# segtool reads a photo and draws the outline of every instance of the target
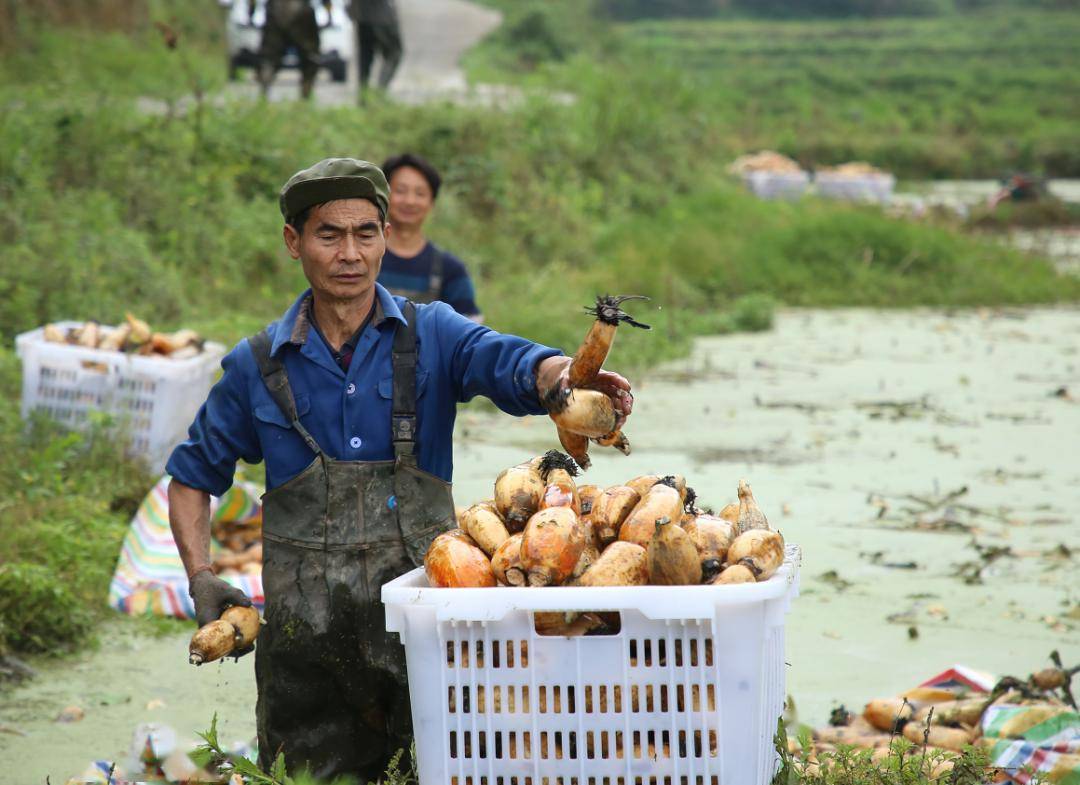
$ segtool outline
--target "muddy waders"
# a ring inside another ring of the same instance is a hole
[[[266,16],[260,46],[257,76],[263,97],[267,97],[278,68],[289,46],[295,47],[300,58],[301,86],[301,96],[306,99],[311,96],[320,63],[320,36],[314,9],[308,0],[269,0],[266,9]]]
[[[377,87],[385,91],[393,79],[403,57],[403,50],[399,19],[394,0],[353,0],[354,17],[357,37],[359,87],[361,94],[368,88],[376,55],[382,58]]]
[[[416,312],[411,302],[402,309],[408,325],[398,324],[394,335],[392,431],[396,459],[383,461],[338,461],[326,455],[300,421],[283,364],[269,355],[270,339],[265,331],[249,340],[265,384],[287,420],[315,453],[313,462],[297,476],[263,496],[265,627],[256,646],[257,716],[260,763],[266,768],[282,749],[290,772],[307,769],[319,779],[350,775],[363,783],[378,780],[391,754],[411,744],[411,717],[403,646],[386,632],[380,585],[421,564],[430,540],[455,524],[450,484],[419,469],[416,463]]]

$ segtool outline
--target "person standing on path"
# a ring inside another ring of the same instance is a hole
[[[290,46],[295,47],[300,58],[301,84],[301,95],[305,100],[311,97],[320,62],[320,36],[314,8],[309,0],[267,0],[264,25],[260,45],[257,77],[263,98],[268,98],[270,88],[284,55]],[[248,0],[249,21],[254,15],[257,0]],[[323,5],[332,22],[332,9],[330,0],[322,0]]]
[[[403,50],[399,19],[394,0],[351,0],[350,8],[356,28],[359,87],[359,97],[361,102],[369,86],[376,55],[380,56],[382,61],[377,86],[382,90],[386,90],[391,82],[402,59]]]
[[[417,155],[405,153],[387,159],[382,166],[390,185],[390,222],[395,228],[388,239],[379,282],[394,294],[403,296],[415,302],[443,301],[452,306],[457,312],[478,323],[484,319],[476,303],[473,283],[463,262],[455,256],[432,243],[423,232],[423,224],[431,213],[441,185],[441,176],[428,161]]]
[[[410,744],[411,717],[404,651],[397,637],[386,633],[380,585],[421,564],[432,538],[456,525],[451,488],[454,422],[457,404],[482,394],[511,416],[546,414],[541,399],[568,390],[570,358],[556,350],[470,322],[444,303],[416,304],[392,295],[376,282],[391,225],[386,221],[390,191],[382,170],[369,162],[346,158],[324,160],[290,177],[279,195],[285,245],[310,284],[278,321],[236,345],[222,361],[223,374],[200,409],[185,441],[168,459],[170,524],[187,573],[199,625],[217,618],[227,606],[251,604],[245,594],[214,575],[209,558],[209,496],[222,494],[232,483],[237,460],[265,463],[267,493],[263,498],[265,623],[256,646],[258,748],[264,769],[282,750],[290,772],[307,770],[316,778],[355,777],[361,782],[378,780],[393,752]],[[620,425],[633,409],[629,383],[616,373],[601,371],[594,386],[612,399]]]

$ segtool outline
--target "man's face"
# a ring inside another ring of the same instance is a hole
[[[403,226],[421,226],[431,211],[434,203],[433,193],[427,181],[421,173],[413,167],[404,166],[395,170],[389,182],[390,190],[390,200],[389,213],[391,222]]]
[[[287,223],[284,228],[284,240],[292,257],[301,261],[304,274],[315,293],[332,300],[353,300],[364,296],[374,285],[379,273],[390,227],[381,223],[377,207],[370,200],[357,198],[333,201],[313,207],[300,234]]]

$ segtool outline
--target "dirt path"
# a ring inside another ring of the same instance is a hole
[[[434,100],[464,101],[473,99],[484,100],[493,90],[489,88],[470,89],[460,65],[462,55],[501,23],[501,13],[465,0],[397,0],[402,30],[404,57],[389,92],[395,100],[411,103],[421,103]],[[355,63],[350,63],[347,83],[333,83],[325,72],[320,72],[314,99],[321,105],[354,105],[357,100],[357,75]],[[271,101],[296,100],[299,79],[296,71],[283,71],[278,76],[272,89]],[[259,95],[250,72],[244,72],[241,81],[230,85],[230,94],[253,99]]]
[[[870,697],[896,693],[957,662],[1001,673],[1027,674],[1055,647],[1070,664],[1080,661],[1080,590],[1073,581],[1080,542],[1080,401],[1080,308],[989,312],[786,311],[770,333],[701,339],[690,359],[663,369],[637,385],[637,409],[628,431],[636,449],[631,457],[599,451],[588,481],[606,485],[644,472],[684,472],[707,504],[718,506],[733,498],[737,479],[748,477],[770,521],[804,549],[803,592],[788,620],[788,687],[805,722],[821,723],[836,700],[855,707]],[[121,636],[79,661],[49,668],[32,685],[0,697],[0,722],[27,735],[0,734],[1,783],[61,782],[95,757],[121,753],[138,721],[166,721],[190,738],[218,711],[228,740],[246,740],[254,733],[252,659],[194,670],[184,662],[187,633],[154,640]],[[497,471],[555,443],[550,423],[540,417],[521,420],[469,411],[457,421],[455,496],[460,504],[488,497]],[[978,584],[964,583],[956,565],[979,560],[972,543],[1009,547],[1013,553],[989,565]],[[85,707],[87,719],[68,726],[51,721],[70,702]],[[914,498],[942,497],[963,487],[968,490],[948,505],[927,508]],[[146,708],[157,697],[165,707]]]

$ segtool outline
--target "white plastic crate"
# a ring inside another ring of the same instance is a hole
[[[783,568],[764,583],[723,586],[431,589],[421,568],[382,586],[388,630],[399,633],[405,646],[421,785],[769,785],[778,765],[773,740],[785,699],[784,620],[792,598],[797,594],[800,550],[789,546]],[[547,638],[534,632],[534,611],[618,611],[622,621],[618,635]]]
[[[806,172],[785,172],[753,171],[742,174],[743,184],[759,198],[770,200],[776,199],[793,200],[800,198],[807,189],[810,183],[810,175]]]
[[[24,418],[38,410],[66,426],[76,428],[87,425],[91,412],[103,412],[112,415],[130,432],[132,453],[146,459],[155,473],[161,471],[172,449],[186,438],[187,429],[212,386],[215,373],[225,349],[220,343],[207,342],[198,356],[180,360],[122,353],[44,341],[43,327],[17,336],[16,347],[23,369],[22,414]],[[80,322],[59,322],[60,329],[82,326]]]
[[[860,202],[888,203],[892,196],[896,181],[894,176],[886,174],[871,174],[855,176],[822,172],[816,174],[814,179],[816,192],[822,197]]]

